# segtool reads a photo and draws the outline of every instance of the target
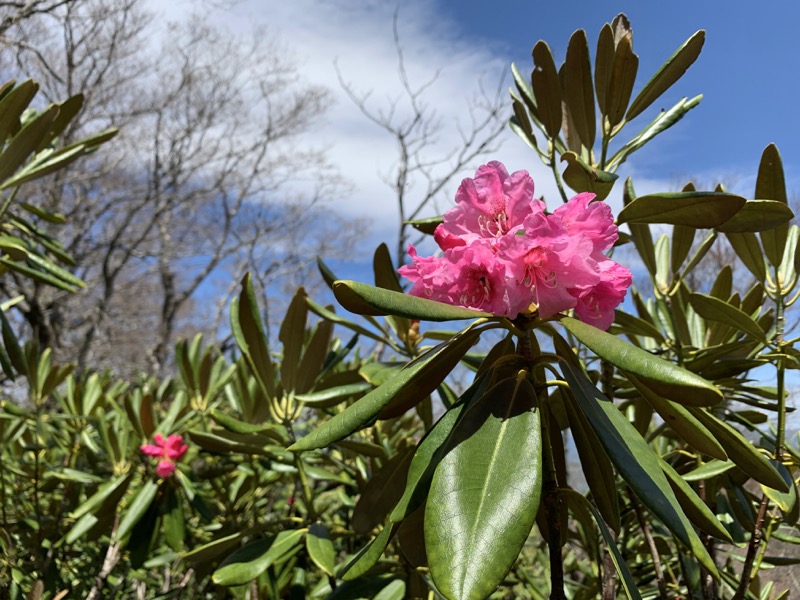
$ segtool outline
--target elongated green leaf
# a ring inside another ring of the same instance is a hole
[[[434,321],[442,321],[472,319],[494,316],[490,314],[458,306],[454,306],[384,289],[353,281],[345,281],[341,280],[334,283],[333,291],[340,304],[349,311],[357,314],[377,316],[390,314],[415,319]]]
[[[595,137],[595,121],[594,98],[588,43],[585,31],[577,30],[572,36],[568,45],[566,59],[564,66],[564,100],[569,108],[569,113],[582,144],[587,148],[593,148]]]
[[[667,425],[691,446],[700,452],[724,461],[728,458],[723,448],[709,430],[705,427],[684,407],[661,397],[639,381],[635,376],[628,374],[628,378],[634,385],[644,398],[658,413]]]
[[[787,204],[787,196],[784,172],[780,152],[775,144],[770,144],[765,148],[760,161],[755,190],[755,197],[779,202],[785,205]],[[760,233],[761,241],[764,247],[765,254],[773,266],[779,266],[782,257],[788,229],[788,224],[781,224]]]
[[[784,515],[785,523],[790,526],[796,524],[797,520],[800,515],[800,503],[798,503],[798,491],[791,473],[785,465],[774,460],[770,462],[782,476],[788,488],[788,492],[784,492],[762,485],[762,490],[779,508]]]
[[[649,337],[660,343],[664,343],[664,337],[662,332],[650,322],[622,311],[616,309],[615,313],[614,326],[621,330],[627,334]]]
[[[390,522],[399,523],[420,507],[425,501],[436,468],[449,448],[448,441],[454,428],[466,406],[483,396],[491,380],[490,376],[483,376],[477,378],[461,397],[461,401],[446,412],[426,434],[417,446],[407,474],[405,491],[389,516]]]
[[[367,382],[363,381],[362,382],[332,387],[309,393],[296,395],[295,399],[303,402],[309,405],[323,407],[323,408],[336,405],[355,395],[362,394],[373,389],[373,385]]]
[[[590,192],[596,194],[598,200],[604,200],[612,190],[614,183],[618,178],[616,174],[600,170],[587,164],[574,152],[567,152],[562,155],[561,160],[567,161],[568,165],[563,174],[564,181],[570,188],[579,193],[584,192]]]
[[[731,460],[725,461],[712,460],[702,465],[683,475],[683,479],[686,481],[699,481],[713,478],[726,472],[736,466]]]
[[[662,469],[667,476],[669,482],[683,510],[692,522],[699,528],[710,535],[729,543],[733,543],[729,533],[719,521],[713,512],[684,479],[663,459],[659,458]]]
[[[757,236],[753,233],[731,233],[725,234],[737,255],[754,276],[758,282],[763,283],[766,278],[765,254],[762,250]]]
[[[245,532],[238,532],[212,541],[206,544],[204,544],[181,556],[182,560],[190,564],[208,564],[237,546],[245,535]]]
[[[717,228],[720,232],[729,233],[754,232],[767,233],[767,230],[771,230],[788,223],[794,216],[792,209],[786,204],[778,201],[770,200],[749,200],[744,205],[732,218]]]
[[[660,112],[656,118],[614,154],[606,163],[606,168],[610,170],[616,170],[627,158],[631,154],[646,144],[652,139],[678,122],[692,109],[698,106],[703,96],[699,95],[689,99],[683,98],[669,110]]]
[[[31,80],[26,80],[9,91],[5,84],[2,91],[5,92],[0,103],[0,146],[4,144],[9,136],[14,134],[20,129],[20,118],[23,112],[29,105],[39,89],[39,85]]]
[[[443,219],[440,215],[435,217],[431,217],[407,221],[404,223],[410,225],[422,233],[433,235],[437,226],[443,222]]]
[[[142,486],[137,492],[135,497],[125,511],[123,515],[116,533],[116,540],[122,540],[128,535],[150,507],[156,495],[158,489],[158,485],[155,481],[149,480],[144,482]]]
[[[554,59],[549,47],[546,42],[539,40],[532,50],[534,67],[531,77],[531,85],[537,102],[538,114],[548,136],[554,138],[558,136],[562,122],[562,106],[561,89]]]
[[[230,314],[231,328],[235,339],[248,365],[255,376],[266,397],[274,397],[275,375],[264,330],[264,325],[259,311],[254,288],[248,272],[242,280],[242,287],[239,297],[231,301]]]
[[[571,489],[563,489],[558,492],[563,495],[568,503],[582,506],[591,512],[605,542],[606,546],[610,552],[615,568],[620,577],[620,581],[624,589],[629,600],[641,600],[642,597],[639,592],[636,583],[625,561],[616,544],[614,537],[607,527],[602,517],[592,504],[583,496]]]
[[[340,413],[336,415],[305,437],[294,443],[289,449],[293,451],[299,451],[320,448],[345,437],[369,424],[383,408],[393,401],[399,404],[416,401],[420,401],[434,390],[476,340],[478,335],[467,329],[450,340],[432,349],[403,368],[396,376],[372,391]]]
[[[177,495],[175,488],[167,487],[165,493],[165,498],[162,499],[162,529],[166,543],[175,551],[180,552],[183,548],[183,544],[186,534],[186,529],[185,518],[182,504]]]
[[[656,223],[691,226],[698,228],[718,227],[733,217],[746,204],[746,198],[722,192],[674,192],[640,196],[623,208],[618,217],[618,223]]]
[[[584,373],[567,360],[562,363],[562,372],[570,387],[577,402],[617,470],[637,496],[692,553],[709,572],[718,577],[716,566],[680,506],[659,464],[659,458],[623,414],[588,381]],[[559,353],[571,352],[560,337],[555,337],[556,347]]]
[[[697,229],[696,228],[682,225],[675,225],[673,228],[673,234],[671,240],[671,265],[672,273],[677,274],[688,255],[692,247]]]
[[[245,584],[255,579],[271,565],[302,543],[307,531],[306,528],[288,531],[281,531],[274,539],[261,539],[250,543],[239,549],[228,557],[212,575],[212,579],[215,584],[225,586],[232,586]]]
[[[466,413],[453,432],[454,440],[450,450],[436,468],[425,510],[425,546],[432,576],[440,592],[450,599],[484,599],[499,585],[514,562],[530,532],[538,509],[541,487],[541,436],[539,411],[534,409],[535,393],[532,385],[524,377],[500,382]]]
[[[735,328],[739,331],[746,333],[766,345],[766,335],[756,321],[736,307],[713,296],[696,293],[691,293],[689,298],[692,308],[702,317],[707,320],[724,323]]]
[[[304,289],[300,287],[295,294],[283,319],[279,333],[279,339],[283,345],[283,356],[280,364],[281,376],[281,384],[284,390],[295,390],[300,360],[304,343],[307,313],[306,294]]]
[[[368,337],[376,341],[380,342],[384,341],[382,337],[360,325],[352,322],[338,315],[331,310],[318,304],[309,298],[306,299],[310,310],[319,316],[333,323],[342,325],[361,335]]]
[[[615,47],[614,34],[610,25],[607,22],[601,29],[598,39],[595,56],[594,83],[598,106],[602,115],[607,114],[606,103],[607,90],[615,57]]]
[[[690,407],[690,411],[704,426],[710,430],[723,447],[731,460],[743,471],[752,478],[761,483],[782,492],[788,492],[788,487],[780,474],[764,455],[759,452],[743,435],[726,423],[717,418],[708,411],[702,408]]]
[[[321,523],[314,523],[309,528],[305,539],[307,551],[312,561],[329,576],[334,576],[335,556],[334,548],[329,536],[327,527]]]
[[[638,69],[639,59],[632,49],[632,36],[623,36],[616,45],[615,56],[607,89],[606,114],[612,128],[623,120],[631,95]]]
[[[618,532],[620,527],[619,509],[617,500],[616,479],[612,464],[600,443],[594,431],[586,420],[584,413],[580,410],[571,394],[562,394],[574,442],[580,459],[581,467],[595,503],[603,517],[613,531]]]
[[[414,447],[408,447],[399,451],[376,472],[372,476],[362,490],[358,502],[353,510],[351,522],[353,528],[357,533],[367,534],[383,521],[388,513],[393,509],[403,493],[410,464],[414,454]]]
[[[343,581],[349,581],[354,580],[360,577],[368,571],[377,563],[387,546],[393,534],[400,525],[395,524],[391,525],[387,524],[376,537],[371,540],[344,568],[338,575]]]
[[[52,106],[25,125],[16,135],[0,155],[0,181],[4,181],[12,175],[34,151],[47,134],[58,113],[58,107]]]
[[[705,38],[705,32],[701,29],[685,42],[659,69],[639,93],[631,104],[625,118],[629,121],[633,119],[647,108],[682,76],[698,57],[702,49]]]
[[[612,335],[572,318],[566,317],[561,319],[561,324],[577,338],[596,354],[625,372],[632,374],[661,396],[682,404],[703,406],[716,404],[723,399],[722,393],[709,382],[693,373],[679,367],[641,349],[635,347]]]

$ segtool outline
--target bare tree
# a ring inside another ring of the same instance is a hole
[[[10,278],[2,281],[6,293],[23,293],[27,299],[20,306],[37,337],[66,358],[97,367],[108,366],[127,373],[164,367],[172,342],[183,325],[212,332],[227,304],[227,276],[237,281],[246,269],[270,278],[264,285],[271,286],[280,272],[293,275],[303,271],[320,247],[329,246],[324,227],[308,227],[311,222],[334,224],[336,218],[326,212],[321,200],[339,188],[339,179],[321,151],[305,144],[302,136],[323,113],[328,91],[302,82],[285,49],[269,31],[254,31],[250,39],[235,38],[197,18],[171,25],[160,44],[153,40],[150,18],[139,0],[76,0],[37,19],[28,19],[5,32],[6,52],[16,57],[16,70],[38,79],[47,98],[62,98],[82,90],[87,96],[84,112],[71,136],[113,124],[123,129],[115,148],[45,188],[26,190],[48,206],[66,213],[70,224],[57,233],[76,260],[78,273],[87,283],[87,292],[72,296],[43,289],[26,289]],[[348,242],[347,227],[339,222],[337,240]],[[204,313],[202,326],[191,315]],[[125,362],[113,359],[125,353]]]
[[[406,222],[420,218],[424,210],[429,207],[451,182],[479,157],[495,151],[499,145],[499,136],[504,130],[508,119],[507,104],[502,93],[502,76],[495,92],[490,94],[481,86],[478,96],[468,103],[469,125],[445,123],[425,98],[426,92],[438,81],[440,69],[428,80],[418,85],[411,82],[406,69],[403,49],[398,29],[398,11],[393,19],[393,35],[398,63],[398,76],[403,90],[402,95],[390,101],[387,106],[371,106],[371,92],[358,92],[346,81],[337,66],[339,80],[345,92],[366,117],[389,134],[396,142],[398,154],[397,159],[390,172],[384,175],[384,179],[393,191],[397,203],[399,221],[396,252],[397,267],[405,263],[407,245],[412,232]],[[446,126],[456,126],[460,135],[460,143],[455,147],[442,151],[436,148],[437,137]]]

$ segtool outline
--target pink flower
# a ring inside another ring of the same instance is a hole
[[[434,236],[436,241],[443,250],[458,246],[467,245],[481,238],[493,240],[517,229],[521,226],[524,219],[531,211],[534,202],[539,204],[538,208],[543,211],[544,207],[543,203],[532,200],[534,182],[526,171],[518,171],[510,175],[501,163],[494,161],[478,168],[474,179],[464,179],[456,194],[457,206],[446,213],[443,222],[436,230]]]
[[[615,308],[621,303],[632,280],[630,271],[614,262],[604,254],[619,237],[610,208],[602,202],[594,202],[594,194],[580,193],[548,215],[542,202],[533,198],[533,181],[525,170],[509,174],[500,162],[492,162],[479,168],[474,179],[464,179],[456,195],[457,205],[445,214],[433,237],[443,252],[441,256],[419,257],[414,246],[409,246],[410,265],[402,266],[398,273],[413,282],[409,294],[514,318],[521,313],[537,313],[543,318],[571,309],[582,320],[607,330],[613,321]]]
[[[159,477],[164,478],[170,477],[174,472],[176,468],[175,463],[184,455],[189,446],[183,443],[183,439],[181,435],[175,434],[169,435],[166,441],[161,434],[157,433],[154,437],[155,444],[145,444],[140,446],[140,451],[145,455],[161,459],[156,468],[156,472]]]

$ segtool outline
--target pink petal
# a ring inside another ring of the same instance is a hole
[[[164,478],[168,478],[173,474],[176,469],[176,467],[174,463],[168,460],[164,460],[159,463],[156,469],[156,473],[159,477]]]

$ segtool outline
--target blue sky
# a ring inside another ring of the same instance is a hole
[[[629,125],[629,136],[649,122],[660,108],[670,108],[679,98],[704,94],[703,102],[684,119],[623,166],[620,176],[632,176],[638,193],[676,190],[690,177],[709,184],[722,180],[735,192],[751,196],[760,153],[767,144],[775,141],[783,154],[790,193],[796,191],[800,149],[797,106],[800,66],[795,29],[800,19],[800,5],[790,2],[772,2],[768,11],[751,2],[710,0],[656,2],[598,2],[586,0],[568,2],[448,0],[399,0],[399,29],[411,82],[425,82],[439,68],[442,74],[426,93],[426,100],[442,121],[438,148],[444,152],[458,142],[458,127],[468,119],[466,99],[476,92],[479,82],[494,88],[513,60],[525,71],[531,67],[530,49],[537,40],[546,39],[560,63],[573,30],[583,28],[587,31],[592,55],[600,27],[621,11],[629,15],[634,31],[634,50],[641,58],[635,93],[674,50],[699,28],[708,30],[702,55],[685,76],[653,106]],[[383,181],[397,159],[393,140],[363,117],[340,88],[334,64],[357,92],[370,93],[369,106],[378,110],[400,96],[392,34],[392,16],[397,4],[380,0],[242,0],[211,17],[238,34],[262,23],[281,38],[285,51],[295,57],[303,78],[331,88],[332,100],[324,122],[304,143],[325,145],[350,189],[327,202],[329,207],[343,214],[370,218],[373,224],[362,255],[353,257],[356,262],[368,260],[376,242],[385,241],[393,248],[397,219],[392,192]],[[447,209],[460,179],[471,176],[480,163],[497,158],[511,170],[526,169],[533,175],[539,194],[552,199],[556,194],[549,172],[520,140],[509,131],[500,150],[465,169],[441,197],[437,213]],[[153,4],[168,17],[182,15],[194,4],[186,0],[167,6]],[[618,210],[618,189],[608,200]],[[397,109],[401,117],[405,109],[401,101]]]

